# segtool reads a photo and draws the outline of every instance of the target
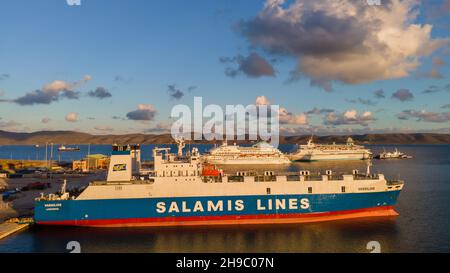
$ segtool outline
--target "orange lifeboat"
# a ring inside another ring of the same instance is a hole
[[[222,170],[216,169],[217,168],[213,165],[204,165],[202,171],[202,176],[212,176],[217,177],[222,175]]]

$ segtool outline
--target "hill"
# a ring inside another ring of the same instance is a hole
[[[33,145],[37,144],[41,145],[46,143],[65,144],[101,144],[124,143],[159,144],[174,143],[170,134],[155,135],[153,134],[137,134],[115,135],[94,135],[86,133],[68,131],[42,131],[30,133],[23,133],[0,131],[0,145]],[[315,136],[315,142],[320,143],[345,143],[347,137],[351,136],[357,143],[376,144],[450,144],[450,134],[418,133],[412,134],[376,134],[354,135]],[[304,136],[280,136],[280,143],[306,143],[310,136],[302,135]]]

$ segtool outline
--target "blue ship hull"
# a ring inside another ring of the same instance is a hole
[[[110,227],[131,226],[165,226],[236,224],[282,223],[294,223],[342,219],[360,217],[397,215],[393,209],[399,195],[401,191],[388,191],[382,192],[369,193],[286,195],[222,196],[127,199],[91,200],[37,201],[35,205],[35,220],[37,224],[54,225]]]

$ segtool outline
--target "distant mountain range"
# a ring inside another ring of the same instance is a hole
[[[120,143],[125,144],[129,143],[150,144],[161,144],[174,143],[170,134],[155,135],[149,134],[104,135],[92,135],[87,133],[83,133],[70,131],[42,131],[30,133],[23,133],[0,131],[0,145],[41,145],[46,143],[65,144],[107,144]],[[371,144],[450,144],[450,134],[418,133],[413,133],[409,134],[376,134],[354,135],[316,136],[314,138],[316,143],[345,143],[349,136],[353,138],[356,143]],[[280,143],[306,143],[310,136],[304,135],[302,136],[280,136]],[[206,141],[195,141],[198,142],[208,142]]]

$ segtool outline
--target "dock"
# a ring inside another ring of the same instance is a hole
[[[3,170],[11,169],[11,170],[28,168],[35,167],[33,168],[44,167],[48,167],[48,163],[44,160],[20,160],[4,159],[0,159],[0,170],[5,169]]]
[[[22,231],[28,228],[32,223],[28,221],[7,221],[5,222],[0,224],[0,240],[6,238],[11,235],[20,231]]]

